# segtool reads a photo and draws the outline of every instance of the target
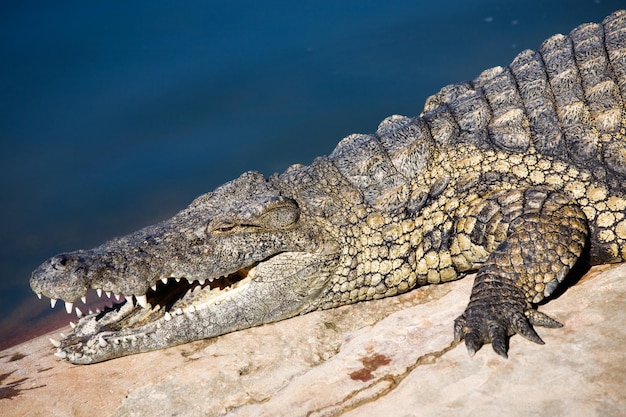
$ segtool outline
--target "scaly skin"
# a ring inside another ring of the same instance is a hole
[[[532,325],[557,327],[561,324],[534,309],[536,304],[552,294],[577,262],[604,263],[626,261],[626,12],[618,11],[599,24],[583,24],[567,36],[557,35],[546,40],[538,51],[522,51],[508,67],[488,69],[471,82],[447,86],[427,101],[423,114],[414,118],[392,116],[383,121],[374,135],[352,135],[342,140],[329,156],[318,158],[309,166],[294,165],[284,173],[267,179],[257,173],[248,173],[199,198],[173,218],[89,250],[58,255],[34,270],[30,285],[37,294],[66,301],[68,309],[90,289],[123,294],[132,300],[80,319],[73,333],[58,343],[58,355],[76,363],[91,363],[189,342],[322,309],[399,294],[421,285],[447,282],[478,271],[468,307],[453,325],[456,340],[464,339],[471,354],[488,342],[499,355],[506,356],[508,338],[516,333],[543,344]]]

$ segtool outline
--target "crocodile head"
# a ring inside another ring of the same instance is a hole
[[[313,309],[317,296],[327,285],[338,258],[336,245],[321,236],[322,231],[308,222],[295,199],[286,196],[259,173],[249,172],[209,193],[199,197],[171,219],[120,238],[113,239],[96,248],[58,255],[46,261],[33,272],[30,283],[35,293],[51,298],[53,306],[57,299],[63,299],[69,314],[78,300],[84,300],[89,289],[99,296],[113,294],[121,301],[103,310],[80,318],[72,333],[59,342],[52,341],[58,347],[57,355],[76,363],[92,363],[130,354],[149,351],[217,335],[290,317]]]

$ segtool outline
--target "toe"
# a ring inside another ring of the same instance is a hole
[[[535,309],[530,309],[525,313],[528,319],[532,325],[541,326],[551,328],[558,328],[563,327],[563,324],[547,315]]]
[[[492,344],[492,347],[495,352],[504,358],[508,358],[508,336],[505,327],[495,322],[491,322],[489,328],[489,337]]]
[[[474,332],[470,332],[464,335],[465,343],[469,355],[474,356],[477,351],[482,347],[483,343],[478,333]]]
[[[514,333],[518,333],[527,339],[538,344],[544,344],[544,342],[539,336],[533,328],[528,319],[523,315],[523,314],[519,313],[510,321],[510,325]]]

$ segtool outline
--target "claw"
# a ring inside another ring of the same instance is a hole
[[[517,313],[511,321],[510,325],[514,332],[521,335],[528,340],[529,340],[538,344],[545,344],[536,332],[531,325],[529,320],[523,315]]]
[[[469,356],[473,357],[477,351],[481,348],[483,344],[480,340],[480,338],[477,333],[472,332],[465,334],[465,343]]]
[[[477,351],[481,348],[483,344],[480,337],[478,333],[471,330],[468,325],[464,315],[458,317],[455,321],[454,330],[454,340],[459,343],[461,340],[465,340],[465,344],[470,357],[473,357]]]
[[[529,321],[532,325],[541,326],[551,328],[558,328],[563,327],[563,324],[547,315],[535,309],[531,309],[526,312],[526,315]]]
[[[541,345],[545,344],[545,343],[535,331],[527,322],[523,327],[519,329],[515,329],[516,333],[520,334],[521,335],[528,340]]]
[[[492,344],[493,350],[504,359],[508,359],[508,354],[507,347],[505,347],[505,344],[499,345],[501,344]]]

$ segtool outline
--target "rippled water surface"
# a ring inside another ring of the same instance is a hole
[[[537,48],[542,40],[553,33],[566,32],[582,22],[597,21],[626,3],[614,0],[580,1],[402,1],[208,1],[174,2],[157,0],[149,2],[14,2],[0,6],[0,136],[2,140],[0,226],[0,349],[69,320],[62,306],[51,310],[47,301],[36,300],[28,285],[29,273],[42,261],[59,252],[91,247],[174,214],[197,196],[251,169],[272,175],[293,163],[309,163],[315,156],[328,154],[342,137],[353,132],[371,132],[389,114],[419,115],[425,99],[446,84],[473,78],[484,68],[507,64],[521,49]]]

